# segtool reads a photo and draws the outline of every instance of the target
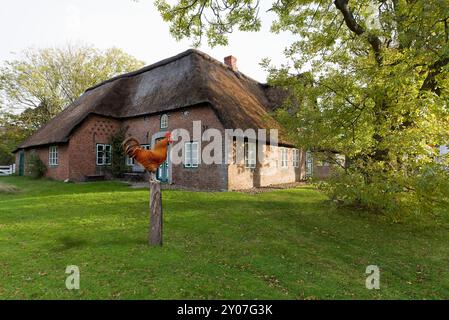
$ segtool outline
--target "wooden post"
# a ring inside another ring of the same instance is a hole
[[[150,221],[149,244],[151,246],[162,246],[162,234],[163,236],[162,229],[163,220],[162,209],[162,196],[159,181],[151,181],[151,179],[149,183],[150,187]]]

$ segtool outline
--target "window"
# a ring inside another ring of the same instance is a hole
[[[54,166],[58,165],[58,151],[57,146],[53,146],[49,147],[49,164],[50,166]]]
[[[293,167],[297,168],[298,166],[299,168],[299,157],[300,153],[298,149],[293,149]]]
[[[281,167],[287,167],[288,165],[288,152],[287,148],[281,148]]]
[[[96,164],[99,165],[110,165],[111,163],[111,145],[105,144],[97,144],[96,157]]]
[[[128,156],[126,156],[126,165],[129,166],[133,166],[134,164],[134,159]]]
[[[254,142],[245,142],[244,147],[244,151],[245,167],[248,168],[255,168],[256,166],[256,143]]]
[[[198,142],[188,142],[186,143],[185,144],[185,153],[184,166],[187,167],[198,167]]]
[[[163,114],[160,119],[160,128],[163,129],[168,127],[168,116],[167,114]]]

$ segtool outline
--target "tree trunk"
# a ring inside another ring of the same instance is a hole
[[[150,189],[150,222],[149,245],[152,246],[162,246],[162,225],[163,221],[162,210],[162,196],[159,181],[151,181],[151,179],[149,183]]]

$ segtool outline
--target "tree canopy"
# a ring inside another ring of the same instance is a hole
[[[102,51],[90,46],[76,46],[69,45],[59,48],[30,49],[23,52],[22,58],[4,62],[0,68],[0,93],[3,98],[4,104],[3,108],[10,112],[17,113],[24,112],[23,116],[31,119],[31,125],[37,128],[76,99],[89,87],[119,74],[135,70],[141,67],[143,63],[118,48],[112,48]]]
[[[105,50],[99,50],[91,46],[78,46],[68,45],[58,48],[28,49],[22,53],[20,58],[3,62],[0,66],[0,137],[2,144],[0,151],[0,162],[5,163],[12,161],[12,157],[10,153],[22,140],[48,121],[81,95],[88,88],[98,83],[120,74],[132,71],[142,67],[144,63],[117,48],[112,48]]]
[[[448,173],[443,167],[449,165],[448,158],[438,158],[438,146],[449,143],[449,0],[361,0],[357,1],[341,0],[330,1],[318,0],[276,0],[269,9],[276,17],[271,27],[272,32],[291,32],[293,41],[285,51],[285,63],[281,66],[273,66],[268,58],[261,63],[269,72],[269,83],[287,88],[293,95],[277,113],[277,117],[289,130],[291,138],[301,147],[321,152],[332,161],[335,152],[346,155],[346,163],[324,187],[334,199],[343,203],[356,204],[386,212],[434,213],[446,206],[449,192]],[[156,4],[164,19],[171,24],[170,30],[176,38],[193,37],[196,44],[205,36],[211,45],[226,44],[228,35],[235,28],[247,31],[258,31],[262,20],[259,15],[260,3],[254,0],[180,0],[171,6],[164,0],[157,0]]]

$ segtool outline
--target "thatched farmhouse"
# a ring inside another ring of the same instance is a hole
[[[111,162],[111,148],[110,139],[119,129],[126,130],[126,135],[136,137],[144,146],[149,148],[168,131],[182,127],[192,133],[192,123],[200,119],[203,129],[215,128],[224,133],[226,129],[279,129],[278,146],[263,145],[264,163],[255,162],[256,153],[245,152],[245,161],[216,164],[198,163],[196,154],[201,151],[205,144],[198,144],[194,137],[185,147],[190,157],[186,163],[174,165],[170,160],[157,171],[159,180],[176,186],[207,190],[232,190],[299,181],[305,178],[305,152],[296,149],[286,140],[278,123],[270,116],[270,112],[280,104],[279,96],[273,88],[249,78],[237,70],[236,59],[230,56],[222,63],[197,50],[189,50],[133,72],[115,77],[86,90],[84,94],[21,144],[15,149],[17,171],[21,174],[27,174],[27,160],[33,152],[47,165],[46,176],[58,180],[85,181],[95,177],[108,177],[108,168]],[[142,168],[127,158],[128,172],[142,172]]]

